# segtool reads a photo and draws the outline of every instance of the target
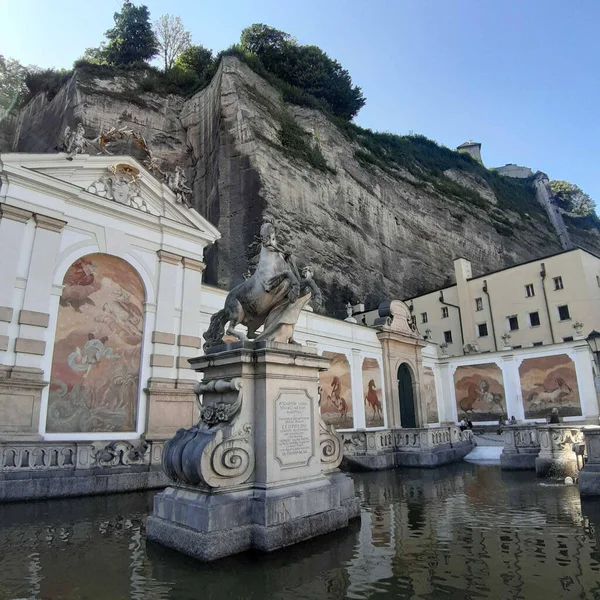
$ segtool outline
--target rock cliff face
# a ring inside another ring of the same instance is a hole
[[[545,214],[535,205],[526,215],[502,209],[493,190],[481,177],[449,169],[442,176],[482,199],[473,205],[439,191],[424,174],[422,178],[399,167],[384,170],[360,159],[360,146],[318,111],[283,103],[280,93],[238,60],[226,56],[210,85],[190,99],[137,93],[135,80],[123,78],[108,80],[74,77],[50,103],[43,97],[36,98],[18,115],[12,148],[24,152],[55,152],[65,126],[82,122],[89,139],[115,125],[127,125],[142,134],[165,169],[181,164],[188,170],[197,210],[218,227],[224,237],[207,252],[206,281],[227,288],[240,282],[247,268],[248,246],[253,242],[265,215],[275,219],[283,243],[294,243],[300,264],[311,263],[316,267],[315,278],[325,293],[327,312],[342,317],[344,303],[362,301],[372,307],[385,297],[406,298],[448,283],[454,257],[461,256],[473,261],[474,275],[562,250],[557,237]],[[600,252],[600,239],[596,231],[577,235],[577,242]],[[122,150],[136,154],[134,146]]]

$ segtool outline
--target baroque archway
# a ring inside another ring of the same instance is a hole
[[[415,408],[413,377],[410,368],[407,363],[402,363],[399,367],[397,372],[399,400],[400,404],[400,423],[402,428],[417,428],[416,406]]]
[[[94,253],[78,259],[70,267],[64,277],[56,328],[46,423],[46,431],[50,433],[127,432],[136,430],[143,329],[143,308],[145,293],[142,281],[135,269],[123,259],[111,255]]]

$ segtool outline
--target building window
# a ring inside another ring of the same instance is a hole
[[[476,307],[476,311],[482,311],[483,309],[483,305],[482,298],[476,298],[475,301]]]
[[[445,331],[444,334],[444,339],[445,343],[450,344],[453,342],[452,336],[452,332],[450,331]]]
[[[537,342],[533,342],[532,346],[542,346],[543,344],[543,342],[541,341]]]
[[[423,323],[427,323],[428,321],[428,319],[427,312],[423,312],[422,314],[421,312],[421,322]]]
[[[562,290],[564,286],[563,285],[562,277],[560,276],[553,278],[553,279],[555,287],[555,290]]]
[[[508,317],[508,323],[510,331],[514,331],[519,329],[518,319],[519,318],[515,315]]]
[[[480,337],[484,337],[488,336],[488,330],[487,323],[477,324],[478,330],[478,336]]]
[[[539,312],[536,311],[534,312],[529,313],[530,326],[532,327],[536,327],[540,325],[540,323]]]
[[[534,285],[532,284],[526,284],[525,287],[526,297],[531,297],[535,296]]]
[[[596,275],[596,278],[598,287],[600,287],[600,275]]]
[[[557,307],[558,308],[559,320],[562,321],[570,320],[570,315],[568,305],[562,305]]]
[[[573,341],[573,336],[566,336],[568,337],[563,337],[563,342],[569,342]]]
[[[512,348],[514,349],[518,349],[522,348],[522,345],[513,345]]]
[[[448,308],[446,307],[442,307],[441,311],[442,313],[442,318],[448,318],[449,314],[448,312]]]

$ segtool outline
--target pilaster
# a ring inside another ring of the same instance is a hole
[[[0,364],[9,364],[9,352],[11,356],[10,363],[14,363],[14,341],[18,334],[18,328],[16,324],[17,314],[15,291],[18,265],[20,257],[24,251],[25,230],[28,222],[33,215],[32,212],[2,203],[0,207]]]
[[[575,364],[579,394],[583,417],[589,422],[597,425],[599,417],[599,409],[598,396],[596,390],[593,369],[593,359],[586,341],[584,343],[573,348],[572,358]]]
[[[525,419],[524,408],[520,384],[519,365],[513,355],[504,355],[502,359],[501,367],[505,392],[506,405],[507,413],[506,418],[510,419],[513,415],[519,423]]]
[[[362,369],[362,357],[360,349],[352,349],[350,368],[351,373],[352,395],[354,422],[355,429],[366,429],[365,401],[363,394]]]
[[[18,315],[18,334],[15,340],[15,364],[19,366],[42,369],[45,356],[49,350],[46,345],[47,329],[49,324],[54,273],[59,252],[61,233],[67,222],[40,214],[34,214],[36,226],[22,307]]]

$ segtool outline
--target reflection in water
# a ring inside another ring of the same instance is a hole
[[[270,555],[248,554],[205,565],[145,540],[144,521],[151,508],[153,493],[135,494],[4,505],[0,506],[0,598],[117,600],[124,597],[139,600],[183,599],[279,599],[401,598],[424,599],[513,598],[517,599],[600,598],[600,502],[580,502],[577,487],[540,483],[532,473],[505,473],[494,467],[463,463],[435,470],[400,470],[355,475],[356,488],[363,502],[362,521],[345,530]]]

